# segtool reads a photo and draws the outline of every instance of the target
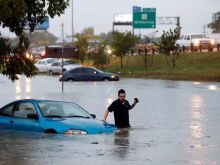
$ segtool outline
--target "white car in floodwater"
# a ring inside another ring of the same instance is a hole
[[[39,72],[48,72],[48,67],[53,63],[59,60],[55,58],[46,58],[41,60],[40,60],[36,63],[35,64],[36,69],[37,68]]]
[[[48,67],[48,71],[49,75],[58,74],[62,73],[62,61],[60,60],[58,61],[57,61],[53,63],[49,66]],[[66,61],[63,61],[63,70],[66,71],[74,69],[74,68],[82,66],[82,65],[78,63],[74,63],[73,61],[64,60]]]

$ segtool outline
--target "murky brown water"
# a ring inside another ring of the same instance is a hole
[[[117,98],[117,92],[120,88],[124,88],[127,92],[127,98],[131,103],[134,97],[138,97],[141,101],[130,113],[130,119],[133,129],[121,131],[114,134],[108,135],[69,136],[61,135],[52,135],[33,133],[20,133],[0,131],[0,164],[49,164],[93,164],[98,165],[127,164],[134,164],[143,165],[148,164],[159,165],[194,164],[198,165],[207,164],[220,164],[220,104],[219,100],[220,96],[220,83],[209,83],[159,80],[123,79],[118,82],[65,82],[64,93],[61,92],[61,84],[56,76],[51,77],[47,76],[38,76],[30,80],[23,77],[18,81],[12,83],[4,77],[0,75],[0,107],[16,99],[29,98],[62,100],[73,101],[81,105],[91,113],[95,113],[98,119],[102,119],[104,111],[113,100]],[[109,121],[113,122],[113,115],[110,115]]]

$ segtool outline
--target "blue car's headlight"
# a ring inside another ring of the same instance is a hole
[[[85,132],[87,131],[79,130],[70,129],[66,131],[65,134],[70,135],[85,135],[89,133]]]
[[[117,77],[115,75],[111,75],[112,80],[113,79]]]

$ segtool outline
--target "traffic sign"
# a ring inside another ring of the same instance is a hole
[[[143,12],[155,12],[156,14],[156,8],[143,8]]]
[[[49,27],[49,18],[50,17],[46,16],[44,21],[42,22],[44,23],[38,23],[35,28],[35,30],[47,30]],[[25,30],[29,30],[30,29],[29,24],[29,23],[27,20],[25,23],[25,27],[24,28]]]
[[[156,8],[143,8],[143,12],[133,12],[133,28],[156,28]]]
[[[35,30],[47,30],[49,27],[49,17],[46,17],[43,23],[40,24],[40,23],[37,24]]]
[[[133,6],[133,12],[141,12],[141,7],[135,6]]]

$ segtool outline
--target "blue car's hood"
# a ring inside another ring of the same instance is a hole
[[[70,118],[54,119],[49,119],[63,124],[67,126],[71,129],[83,130],[87,132],[88,134],[105,133],[111,133],[115,130],[117,129],[113,124],[109,124],[105,123],[102,121],[97,120],[93,119],[81,118],[76,118],[72,117],[74,118]]]
[[[104,74],[111,76],[112,75],[118,75],[113,73],[108,72],[104,72]]]

